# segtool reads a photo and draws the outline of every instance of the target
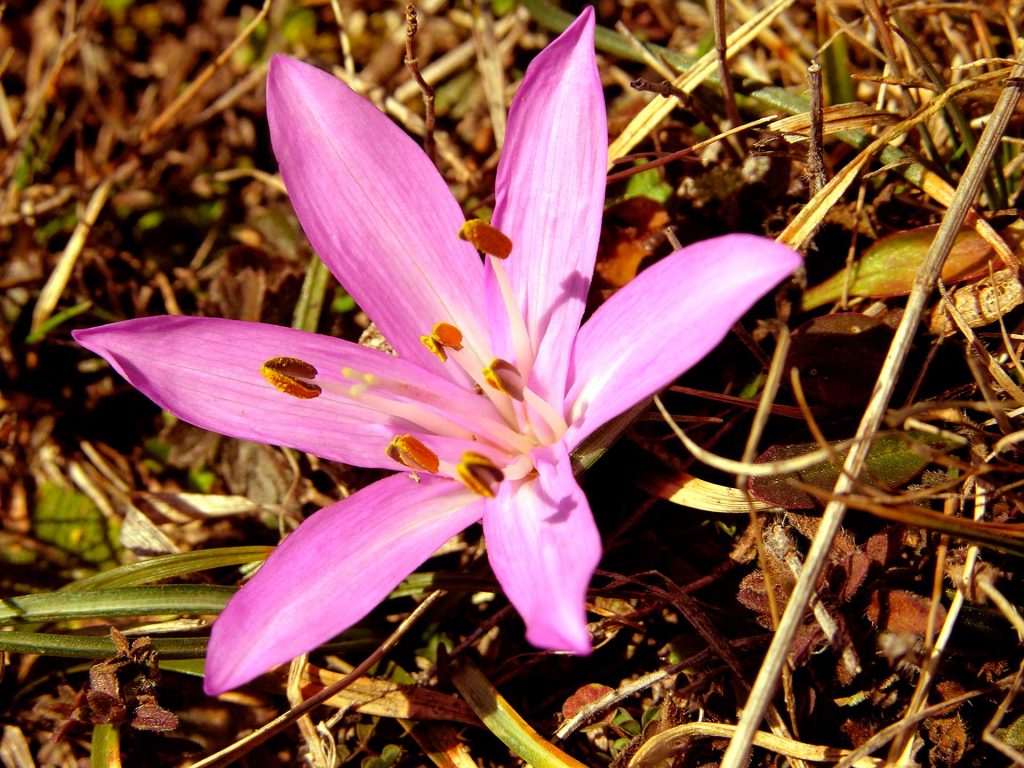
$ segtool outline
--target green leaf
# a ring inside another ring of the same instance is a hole
[[[644,732],[651,723],[656,721],[661,716],[661,707],[657,706],[652,706],[644,711],[641,720],[641,727]]]
[[[611,724],[630,736],[638,736],[641,732],[641,724],[636,721],[625,709],[618,708],[612,718]]]
[[[213,471],[193,467],[188,470],[188,484],[191,491],[199,493],[210,493],[216,482],[217,476]]]
[[[909,293],[918,270],[925,258],[937,231],[938,225],[931,225],[892,234],[874,243],[853,267],[848,278],[845,268],[824,282],[805,291],[801,309],[806,311],[841,300],[843,287],[848,282],[848,295],[881,298],[900,296]],[[988,263],[993,257],[992,247],[974,230],[966,227],[961,229],[942,269],[942,280],[948,285],[985,272]],[[1016,235],[1008,230],[1002,234],[1012,243]]]
[[[873,441],[860,481],[876,487],[897,488],[912,479],[932,461],[935,453],[950,450],[956,446],[950,441],[934,435],[914,431],[881,434]],[[790,484],[793,479],[827,492],[833,488],[838,477],[837,465],[842,466],[849,449],[836,451],[836,464],[826,461],[799,472],[752,478],[749,484],[751,494],[762,501],[789,509],[813,509],[818,503],[810,494]],[[820,448],[816,443],[772,446],[758,458],[757,463],[778,462],[808,454]]]
[[[108,531],[107,520],[86,495],[53,483],[43,483],[38,492],[33,518],[35,534],[41,540],[74,554],[89,563],[100,564],[111,561],[114,556],[114,550]]]
[[[659,169],[651,169],[634,175],[629,178],[623,198],[628,199],[636,197],[645,197],[659,203],[664,204],[673,196],[673,187],[666,183]]]
[[[875,487],[899,487],[914,477],[930,463],[935,453],[952,450],[955,445],[952,441],[935,435],[912,431],[880,434],[871,444],[860,480]],[[849,449],[836,452],[836,464],[826,461],[798,472],[762,477],[752,477],[750,482],[751,494],[762,501],[787,509],[811,509],[819,504],[811,495],[792,485],[790,481],[794,479],[827,492],[835,485]],[[817,451],[819,446],[814,441],[790,445],[773,445],[756,460],[759,465],[792,459]]]

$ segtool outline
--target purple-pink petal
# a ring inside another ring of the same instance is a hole
[[[650,267],[602,305],[580,330],[573,350],[569,395],[571,426],[564,440],[571,450],[596,429],[636,403],[663,388],[709,353],[752,305],[798,267],[802,260],[795,250],[766,238],[741,233],[699,242],[681,249]]]
[[[554,403],[563,397],[572,338],[580,324],[595,262],[605,193],[607,133],[604,99],[594,56],[594,12],[588,7],[577,20],[533,60],[511,105],[506,140],[498,167],[493,224],[511,238],[514,250],[504,265],[522,306],[536,355],[532,379],[536,391]],[[503,338],[506,331],[499,326],[496,336]],[[500,307],[497,297],[491,303]]]
[[[401,359],[334,338],[271,325],[221,319],[167,316],[136,319],[74,332],[75,340],[107,360],[127,381],[161,407],[187,422],[229,436],[295,448],[321,457],[360,466],[402,469],[384,453],[395,434],[416,433],[420,430],[408,421],[381,413],[346,395],[354,382],[341,376],[343,367],[374,376],[415,383],[471,414],[481,400],[457,385]],[[316,382],[324,386],[321,396],[311,399],[299,399],[280,392],[259,373],[264,362],[274,357],[295,357],[311,364],[318,370]]]
[[[573,475],[568,455],[561,443],[536,449],[533,453],[537,476],[525,482],[505,482],[496,498],[485,503],[484,530],[490,563],[506,595],[525,621],[527,640],[539,648],[587,654],[592,648],[586,620],[585,597],[588,585],[601,556],[601,541],[586,498]]]
[[[456,237],[465,217],[439,173],[418,146],[378,109],[327,72],[278,54],[272,60],[267,83],[267,107],[272,143],[291,202],[315,250],[402,357],[442,371],[440,362],[418,341],[438,322],[449,322],[462,329],[468,348],[483,351],[486,320],[483,310],[482,264],[474,248]],[[442,375],[454,375],[450,365]]]
[[[204,690],[213,696],[239,686],[278,664],[317,647],[364,617],[402,580],[452,536],[481,518],[482,501],[458,484],[448,480],[399,474],[382,480],[314,514],[278,546],[257,574],[231,599],[213,627],[207,654]]]

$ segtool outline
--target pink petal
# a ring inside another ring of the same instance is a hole
[[[718,345],[732,326],[755,302],[798,267],[802,260],[794,250],[768,239],[752,235],[734,234],[689,245],[651,266],[599,308],[580,330],[574,346],[570,376],[571,427],[564,440],[570,449],[610,419],[669,384]]]
[[[605,105],[594,54],[594,10],[588,7],[579,18],[533,60],[511,105],[506,141],[498,167],[493,224],[513,240],[513,252],[504,264],[522,306],[536,356],[532,386],[550,402],[562,399],[572,340],[581,320],[595,261],[605,193],[607,138]],[[501,339],[507,332],[499,326],[494,334]],[[496,296],[489,304],[500,306]]]
[[[394,435],[420,431],[407,421],[379,413],[346,395],[354,382],[340,375],[345,366],[373,376],[409,381],[433,391],[441,402],[450,401],[455,411],[480,408],[479,399],[451,382],[398,358],[334,338],[271,325],[221,319],[169,316],[137,319],[74,332],[75,339],[86,348],[105,358],[127,381],[160,406],[189,423],[233,437],[291,447],[326,458],[360,466],[402,469],[384,453]],[[260,373],[261,365],[272,357],[298,357],[316,367],[323,392],[319,397],[303,400],[279,392]]]
[[[272,59],[267,84],[267,109],[273,148],[295,210],[315,250],[401,356],[439,370],[440,363],[418,340],[441,320],[461,328],[468,346],[484,355],[483,266],[475,250],[456,236],[466,218],[443,180],[419,147],[380,111],[330,74],[279,54]]]
[[[586,620],[585,599],[588,583],[601,557],[601,541],[586,498],[573,476],[568,455],[561,444],[537,448],[533,453],[538,478],[523,483],[505,482],[495,499],[486,503],[484,510],[484,530],[490,563],[505,593],[525,620],[527,639],[537,647],[586,654],[592,649]]]
[[[456,482],[426,477],[417,481],[407,475],[394,474],[311,516],[274,551],[258,573],[232,598],[213,626],[207,655],[204,688],[211,696],[235,688],[273,667],[323,643],[362,619],[402,580],[451,537],[480,518],[483,503]]]

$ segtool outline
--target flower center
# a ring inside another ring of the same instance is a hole
[[[436,392],[420,384],[342,368],[340,381],[324,380],[313,365],[293,357],[277,357],[267,360],[259,371],[276,389],[295,398],[310,399],[329,391],[412,426],[430,445],[411,434],[396,434],[385,450],[389,458],[411,470],[445,475],[457,479],[480,496],[493,499],[502,481],[523,479],[534,471],[531,451],[539,445],[557,442],[568,428],[558,404],[549,403],[528,386],[536,355],[522,311],[502,262],[512,254],[513,242],[497,229],[480,220],[467,221],[458,234],[484,254],[489,279],[494,279],[507,318],[508,342],[514,361],[494,357],[488,364],[479,358],[479,350],[464,349],[462,330],[446,320],[439,320],[420,340],[442,364],[452,364],[465,374],[464,388]],[[461,448],[471,442],[487,453]]]

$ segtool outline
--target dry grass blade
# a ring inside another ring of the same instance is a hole
[[[733,514],[748,514],[751,506],[758,511],[782,511],[781,509],[765,502],[750,498],[746,492],[734,487],[719,485],[688,474],[683,473],[669,480],[659,478],[641,479],[642,486],[648,491],[675,504],[693,509],[714,513]]]
[[[677,99],[657,96],[632,120],[626,128],[609,146],[609,164],[632,151],[634,147],[646,138],[654,129],[676,106]],[[776,0],[730,35],[727,40],[727,60],[747,45],[780,14],[790,6],[794,0]],[[712,73],[718,64],[719,56],[713,49],[671,83],[684,93],[691,93]]]
[[[690,741],[700,738],[728,738],[734,735],[737,726],[718,723],[686,723],[666,730],[652,737],[636,752],[628,764],[628,768],[650,768],[661,765],[684,750]],[[786,758],[816,762],[830,762],[850,756],[851,750],[816,745],[759,731],[753,736],[755,745]],[[884,761],[876,758],[860,757],[850,764],[855,768],[882,768]]]
[[[31,330],[37,333],[50,317],[57,306],[71,276],[76,262],[83,249],[88,235],[110,197],[115,181],[114,176],[105,179],[93,192],[85,209],[54,269],[43,288],[33,310]]]
[[[296,720],[333,697],[358,680],[388,653],[420,618],[425,613],[443,596],[444,592],[439,590],[430,594],[405,618],[379,647],[349,673],[340,679],[255,731],[215,754],[194,763],[191,768],[221,768],[237,761],[261,744],[291,726]]]
[[[790,222],[777,239],[797,249],[803,248],[829,211],[838,201],[878,152],[895,140],[941,110],[949,100],[992,81],[1005,79],[1006,71],[988,73],[972,81],[967,81],[945,91],[911,117],[892,126],[858,154],[856,158],[835,175]],[[920,187],[943,205],[949,205],[953,191],[941,178],[927,171]],[[1009,264],[1017,264],[1017,260],[1008,247],[988,225],[978,218],[974,224],[982,236],[996,248],[998,254]]]
[[[766,477],[797,472],[829,460],[834,456],[836,451],[840,451],[855,444],[856,440],[845,441],[836,445],[785,460],[757,463],[732,460],[712,453],[703,448],[686,435],[680,428],[659,398],[655,397],[654,401],[667,424],[686,449],[699,461],[721,471],[751,477]]]
[[[268,14],[272,4],[270,0],[265,0],[260,10],[243,30],[193,82],[144,129],[140,137],[140,145],[156,136],[168,127],[180,112],[211,79],[262,23]]]
[[[903,316],[856,434],[859,442],[852,447],[807,556],[805,568],[792,594],[768,653],[762,665],[735,734],[723,758],[722,768],[740,768],[747,760],[755,733],[773,695],[790,645],[805,612],[813,590],[845,513],[844,495],[851,491],[867,457],[870,437],[877,432],[903,366],[930,295],[953,242],[969,211],[986,175],[989,161],[997,149],[1019,98],[1024,67],[1019,65],[1006,83],[978,145],[977,151],[969,163],[927,256],[918,273]]]
[[[823,136],[856,129],[871,130],[883,125],[891,124],[899,119],[898,115],[888,112],[875,110],[869,105],[860,103],[835,104],[824,108],[822,112],[823,124],[822,123]],[[776,119],[768,124],[768,129],[782,134],[788,142],[793,143],[807,140],[811,132],[812,125],[811,112]]]

